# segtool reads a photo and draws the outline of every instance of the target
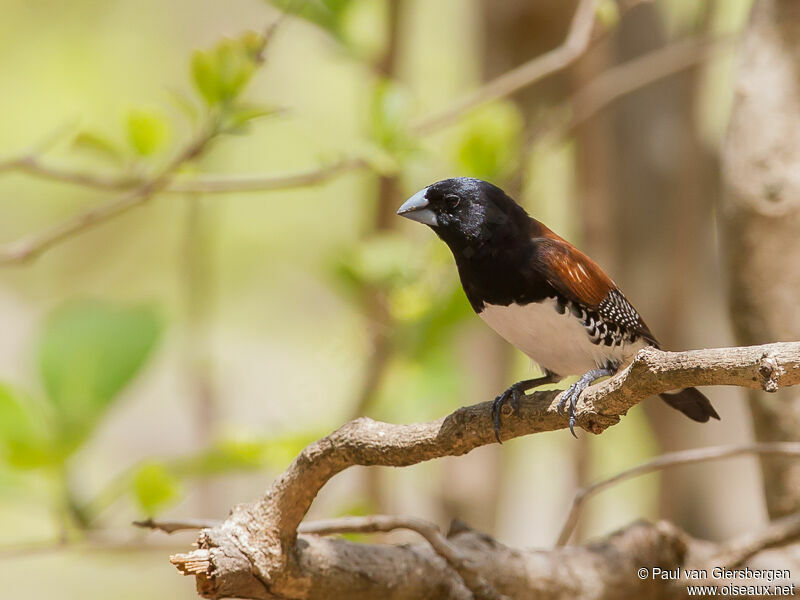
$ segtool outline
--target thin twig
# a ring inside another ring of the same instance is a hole
[[[199,193],[208,194],[254,192],[309,186],[324,182],[346,172],[355,170],[366,166],[367,162],[359,158],[341,160],[329,165],[295,173],[274,175],[221,177],[215,176],[199,177],[186,182],[175,181],[164,191],[172,193]]]
[[[710,38],[703,36],[697,36],[672,43],[605,70],[575,92],[566,103],[572,110],[566,109],[570,116],[560,119],[549,119],[543,128],[536,128],[531,137],[532,141],[546,136],[561,139],[566,137],[578,126],[623,96],[715,57],[722,52],[729,50],[739,37],[731,34]]]
[[[57,539],[15,544],[11,544],[0,546],[0,560],[8,560],[19,559],[31,556],[39,556],[62,552],[88,553],[107,552],[144,552],[156,550],[160,552],[180,549],[177,541],[171,541],[167,543],[129,539],[116,539],[105,537],[106,532],[98,531],[86,539],[73,541]]]
[[[595,18],[595,8],[596,0],[581,0],[575,12],[565,41],[559,46],[505,73],[490,81],[471,94],[458,101],[441,112],[418,120],[411,125],[412,133],[425,134],[449,125],[465,113],[479,105],[508,96],[538,81],[567,67],[580,57],[588,47]]]
[[[477,600],[499,600],[507,598],[500,594],[471,566],[458,549],[454,547],[435,524],[419,518],[405,516],[372,515],[361,517],[348,517],[300,523],[297,532],[305,534],[327,535],[339,533],[366,533],[387,532],[399,529],[411,530],[419,534],[430,544],[434,551],[446,561],[460,576]]]
[[[800,456],[800,442],[789,442],[777,443],[759,443],[729,446],[724,446],[701,448],[665,454],[655,459],[624,471],[606,479],[601,480],[587,487],[578,490],[575,495],[568,515],[559,535],[556,546],[563,546],[568,542],[573,532],[583,506],[587,499],[606,489],[619,483],[642,475],[676,466],[721,459],[746,454],[765,454],[795,456]]]
[[[222,522],[217,520],[201,519],[186,519],[179,521],[156,521],[151,518],[145,520],[133,521],[132,524],[137,527],[161,531],[168,534],[180,531],[204,529],[217,526]]]
[[[734,568],[742,564],[756,554],[764,550],[792,543],[800,539],[800,511],[772,521],[765,530],[757,533],[746,534],[729,541],[721,545],[711,559],[707,561],[709,565],[716,567]]]
[[[266,51],[272,40],[279,28],[287,18],[290,13],[293,2],[290,1],[288,5],[282,10],[277,18],[267,25],[261,37],[261,42],[256,51],[254,57],[254,61],[257,66],[263,64],[266,58]]]
[[[29,174],[43,179],[82,186],[88,188],[103,190],[123,191],[144,183],[140,178],[100,174],[71,170],[51,165],[43,164],[39,156],[35,154],[28,154],[17,158],[8,160],[0,163],[0,171],[17,171]]]
[[[80,231],[86,230],[126,212],[135,207],[145,203],[157,193],[165,188],[175,173],[183,164],[196,158],[206,147],[215,134],[215,128],[208,127],[190,143],[153,178],[143,183],[128,193],[92,208],[40,232],[18,241],[0,250],[0,266],[25,262],[37,256],[52,246]]]

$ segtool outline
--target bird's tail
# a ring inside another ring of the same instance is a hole
[[[696,389],[692,387],[660,394],[660,396],[667,404],[681,412],[691,419],[698,422],[707,422],[711,416],[716,419],[721,419],[706,396]]]

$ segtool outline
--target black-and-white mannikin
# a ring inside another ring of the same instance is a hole
[[[657,341],[639,314],[605,272],[585,254],[535,219],[499,188],[482,180],[470,178],[454,178],[435,183],[414,194],[398,210],[399,215],[429,226],[451,248],[463,288],[473,309],[488,325],[542,368],[545,376],[515,383],[496,398],[492,409],[496,436],[499,442],[500,408],[509,400],[517,413],[520,395],[535,387],[558,381],[567,376],[580,375],[579,380],[568,388],[558,405],[561,412],[568,406],[570,431],[574,432],[576,402],[583,390],[600,377],[612,375],[644,346],[659,346]],[[663,400],[695,421],[704,422],[719,417],[707,398],[694,387],[661,394]]]

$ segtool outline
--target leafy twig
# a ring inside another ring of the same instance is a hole
[[[216,134],[216,127],[207,127],[154,177],[140,184],[128,193],[86,211],[43,231],[22,239],[0,250],[0,266],[28,261],[37,256],[52,246],[80,231],[84,231],[126,212],[135,207],[145,203],[167,186],[177,170],[185,163],[194,159],[206,149],[208,143]]]

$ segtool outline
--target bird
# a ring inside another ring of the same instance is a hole
[[[483,180],[467,177],[457,177],[437,182],[415,193],[398,208],[397,215],[429,226],[452,251],[464,293],[476,314],[498,334],[529,357],[543,372],[544,376],[517,382],[496,397],[491,410],[496,440],[500,443],[501,408],[509,402],[515,415],[519,415],[519,401],[527,391],[543,385],[556,383],[569,376],[580,376],[563,394],[557,410],[562,416],[568,408],[570,431],[575,438],[576,404],[583,391],[599,378],[613,375],[631,360],[639,350],[648,346],[659,348],[658,342],[638,312],[602,268],[584,253],[531,216],[499,187]],[[698,423],[720,418],[708,399],[694,387],[659,394],[666,403]]]

